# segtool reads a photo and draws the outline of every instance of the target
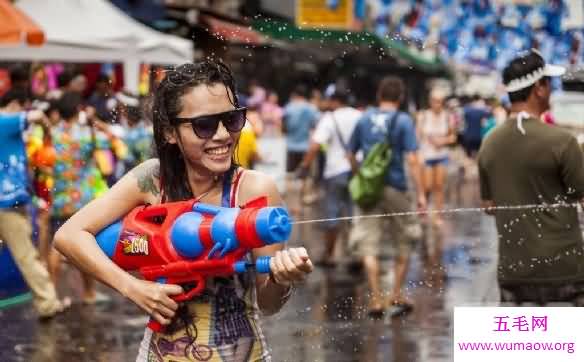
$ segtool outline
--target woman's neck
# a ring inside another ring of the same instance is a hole
[[[187,173],[188,181],[189,185],[194,197],[199,197],[204,194],[210,194],[220,183],[221,178],[220,175],[216,175],[208,171],[204,172],[198,171],[192,168],[187,166]]]

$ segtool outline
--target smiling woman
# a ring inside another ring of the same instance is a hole
[[[278,311],[290,296],[292,283],[303,280],[312,270],[312,264],[304,248],[282,249],[281,243],[256,249],[247,257],[253,261],[261,256],[272,256],[270,277],[246,273],[232,278],[215,278],[207,280],[205,292],[180,307],[171,297],[184,291],[177,285],[165,285],[139,280],[117,267],[97,246],[94,235],[139,205],[177,201],[195,198],[208,204],[235,208],[261,196],[266,196],[270,206],[281,205],[282,201],[273,182],[267,175],[242,169],[233,160],[234,151],[245,123],[245,109],[239,105],[232,73],[224,64],[209,61],[182,65],[168,72],[155,92],[150,112],[154,127],[154,135],[158,159],[152,159],[140,165],[114,185],[105,195],[89,204],[72,217],[55,235],[56,247],[78,266],[130,299],[160,323],[167,326],[163,333],[147,330],[139,352],[138,361],[269,361],[271,357],[261,330],[259,312],[270,314]]]
[[[221,113],[233,111],[239,107],[234,80],[229,69],[221,63],[203,62],[196,64],[186,64],[168,72],[166,77],[161,83],[154,97],[152,113],[155,135],[156,148],[161,162],[160,177],[165,181],[164,186],[166,194],[170,199],[184,199],[186,194],[200,194],[195,190],[187,190],[184,183],[188,170],[196,171],[197,175],[214,176],[225,171],[225,167],[234,166],[231,156],[239,137],[239,130],[232,133],[227,131],[223,124],[214,121]],[[219,158],[209,152],[214,149],[228,147]],[[184,164],[185,168],[177,167],[177,164]],[[214,134],[207,136],[215,128]],[[184,163],[183,155],[187,156]],[[214,122],[218,127],[212,127]]]

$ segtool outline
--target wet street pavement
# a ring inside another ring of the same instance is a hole
[[[275,361],[353,362],[368,361],[425,362],[452,361],[452,324],[454,307],[464,305],[484,305],[498,298],[495,276],[496,250],[494,220],[480,212],[464,212],[446,216],[444,225],[441,230],[426,226],[426,238],[417,247],[411,261],[408,277],[407,295],[416,303],[412,313],[403,317],[374,320],[367,316],[367,290],[364,275],[350,267],[351,259],[339,244],[339,265],[333,269],[317,268],[305,285],[300,286],[294,296],[279,314],[264,319],[264,328]],[[75,303],[70,311],[48,323],[40,324],[28,303],[0,311],[0,362],[28,361],[105,361],[109,362],[134,361],[147,318],[131,303],[103,288],[112,298],[111,302],[90,306]],[[447,207],[475,207],[479,204],[477,180],[463,182],[454,169],[449,182]],[[323,235],[317,224],[296,225],[290,245],[306,245],[313,259],[317,259],[322,251]],[[78,299],[80,282],[77,271],[68,270],[64,279],[68,294]],[[382,270],[386,271],[382,279],[385,291],[390,289],[393,278],[391,272],[391,258],[388,254],[383,260]],[[294,216],[298,221],[319,216],[317,204],[303,207],[301,213]],[[291,208],[298,198],[288,196]]]

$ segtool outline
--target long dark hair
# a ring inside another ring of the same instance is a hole
[[[167,137],[168,132],[176,131],[178,126],[175,121],[183,106],[181,102],[181,97],[194,87],[201,85],[223,84],[234,107],[239,107],[235,81],[232,72],[224,63],[208,60],[194,63],[186,63],[174,68],[167,70],[165,76],[154,92],[150,107],[150,112],[154,130],[155,151],[159,161],[160,186],[164,201],[176,201],[189,199],[194,197],[188,182],[185,160],[178,144],[172,144],[168,142]],[[196,326],[192,322],[195,317],[190,315],[187,303],[181,303],[175,317],[167,328],[168,334],[184,327],[191,343],[185,346],[185,356],[189,347],[195,343],[198,333]],[[232,159],[231,169],[237,168],[236,161]]]
[[[176,130],[177,125],[174,120],[182,110],[181,97],[194,87],[201,85],[223,84],[225,86],[231,102],[235,107],[239,107],[234,76],[228,66],[219,61],[205,60],[195,63],[186,63],[166,71],[166,75],[155,90],[151,105],[151,114],[154,131],[155,150],[160,164],[160,180],[162,193],[168,201],[175,201],[188,199],[194,196],[188,184],[188,180],[185,161],[178,144],[172,144],[167,141],[167,133]],[[232,168],[236,163],[232,161]]]

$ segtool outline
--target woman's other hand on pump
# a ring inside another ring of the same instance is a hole
[[[129,298],[142,309],[158,322],[163,325],[168,325],[174,316],[178,308],[178,303],[172,299],[172,296],[183,293],[182,287],[178,285],[155,283],[157,282],[146,281],[134,278],[125,294]]]

